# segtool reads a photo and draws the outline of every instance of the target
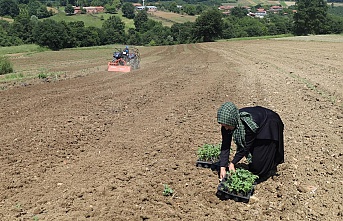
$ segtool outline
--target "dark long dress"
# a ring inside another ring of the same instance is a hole
[[[233,164],[237,164],[243,157],[251,153],[252,157],[252,163],[249,164],[249,170],[255,174],[261,177],[266,175],[279,164],[284,163],[284,145],[283,134],[284,126],[282,121],[278,114],[271,110],[260,106],[248,107],[238,110],[241,112],[246,112],[250,113],[254,121],[259,127],[255,134],[244,122],[246,135],[245,137],[246,145],[241,151],[237,151],[232,161]],[[221,128],[222,138],[222,143],[220,161],[220,167],[227,167],[228,163],[232,138],[232,132],[223,127]]]

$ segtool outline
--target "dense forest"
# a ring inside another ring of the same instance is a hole
[[[266,16],[262,17],[247,16],[261,7],[268,9],[271,6],[261,5],[252,6],[249,11],[244,7],[235,7],[231,9],[229,14],[223,14],[218,8],[221,4],[221,0],[209,1],[190,0],[184,1],[159,1],[158,9],[198,16],[194,22],[176,23],[169,27],[163,26],[162,23],[151,19],[148,12],[144,10],[136,10],[130,1],[112,0],[60,0],[60,2],[50,2],[34,0],[0,0],[0,16],[14,19],[14,21],[0,20],[0,46],[9,46],[32,43],[55,50],[66,48],[95,46],[99,45],[114,44],[147,45],[168,45],[186,43],[191,43],[234,38],[289,34],[301,35],[318,34],[339,34],[343,32],[343,7],[336,7],[333,2],[328,4],[325,0],[298,0],[294,6],[271,13],[267,11]],[[101,5],[105,7],[105,12],[112,14],[108,19],[104,20],[101,28],[93,27],[86,27],[83,21],[71,22],[58,22],[48,18],[55,13],[46,7],[65,7],[66,14],[73,16],[74,9],[72,5],[84,7],[91,5]],[[124,17],[133,20],[134,28],[126,28],[122,18],[116,13],[120,10]],[[152,4],[148,0],[146,4]]]

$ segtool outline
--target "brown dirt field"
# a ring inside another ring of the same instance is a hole
[[[1,131],[0,156],[0,221],[32,220],[95,220],[99,221],[122,220],[309,220],[337,221],[343,219],[342,183],[343,141],[343,88],[342,43],[321,41],[275,40],[271,39],[153,47],[140,47],[142,59],[141,69],[126,73],[110,73],[106,71],[107,61],[112,55],[111,50],[69,50],[57,52],[47,52],[10,57],[17,71],[38,72],[43,70],[48,73],[59,72],[63,74],[45,81],[35,79],[25,82],[7,84],[5,90],[0,91],[0,127]],[[261,105],[279,112],[285,124],[285,163],[277,167],[280,175],[257,185],[253,198],[247,204],[231,201],[221,201],[215,195],[218,184],[218,176],[213,170],[195,167],[197,147],[205,143],[220,143],[220,127],[216,122],[216,109],[225,101],[234,101],[238,107]],[[172,196],[163,196],[163,184],[168,184],[176,193]]]

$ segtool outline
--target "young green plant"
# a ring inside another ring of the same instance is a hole
[[[220,154],[221,149],[221,145],[220,144],[216,145],[210,144],[204,144],[198,148],[197,153],[199,160],[204,161],[210,162],[218,161]]]
[[[229,190],[229,192],[236,193],[236,194],[241,193],[245,195],[247,195],[248,192],[252,190],[255,181],[258,177],[259,176],[253,174],[249,171],[244,169],[238,168],[237,168],[235,172],[233,171],[227,172],[227,178],[223,180],[223,184],[225,189]]]
[[[169,196],[173,194],[174,192],[174,190],[166,184],[162,184],[164,185],[163,195],[165,196]]]

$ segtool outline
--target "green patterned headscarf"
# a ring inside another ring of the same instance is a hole
[[[242,121],[244,121],[253,132],[256,132],[259,127],[258,126],[253,120],[250,114],[246,112],[239,112],[238,108],[231,102],[226,102],[218,109],[217,116],[217,122],[223,124],[224,124],[235,127],[233,134],[234,141],[237,146],[237,150],[239,150],[245,147],[246,143],[245,142],[245,129],[243,124]]]

